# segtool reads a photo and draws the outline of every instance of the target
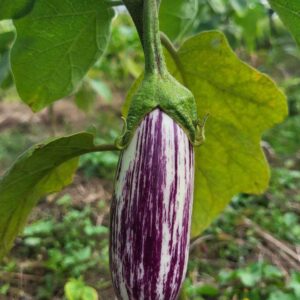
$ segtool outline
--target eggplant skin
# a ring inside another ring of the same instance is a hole
[[[115,291],[119,300],[169,300],[176,299],[185,276],[188,258],[191,215],[194,183],[194,151],[184,131],[166,114],[159,109],[155,109],[145,117],[136,131],[129,145],[121,154],[115,181],[115,187],[111,209],[110,258],[111,275]]]

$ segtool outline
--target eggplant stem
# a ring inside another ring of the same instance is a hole
[[[164,75],[167,71],[161,44],[159,26],[159,16],[158,18],[159,10],[159,1],[155,0],[144,0],[143,7],[143,17],[144,21],[143,24],[143,46],[145,57],[145,74],[153,74]]]
[[[168,52],[171,56],[177,67],[181,75],[183,85],[188,88],[188,83],[185,74],[183,65],[178,55],[178,52],[174,45],[165,33],[161,32],[160,31],[160,36],[161,42],[164,47]]]

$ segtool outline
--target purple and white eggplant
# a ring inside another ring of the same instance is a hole
[[[180,126],[171,118],[159,109],[155,109],[145,117],[135,132],[131,142],[121,155],[116,176],[114,193],[111,211],[110,261],[113,284],[119,300],[171,300],[176,299],[185,276],[189,250],[190,227],[194,182],[194,150],[187,136]]]

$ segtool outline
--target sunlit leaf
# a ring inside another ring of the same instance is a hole
[[[50,1],[36,0],[33,10],[23,18],[14,22],[18,35],[11,53],[12,67],[18,92],[23,101],[27,103],[34,111],[38,111],[54,101],[70,94],[77,86],[88,70],[99,58],[105,50],[110,34],[110,25],[114,14],[112,8],[108,8],[106,0],[92,0],[88,1],[74,0],[56,0]]]
[[[180,81],[184,78],[185,84],[193,93],[196,98],[199,118],[209,113],[209,118],[206,125],[206,141],[202,147],[196,149],[195,191],[192,227],[192,237],[202,232],[225,207],[229,203],[233,196],[239,193],[260,194],[267,188],[269,180],[269,168],[260,145],[261,133],[282,121],[287,114],[286,98],[269,77],[259,72],[241,61],[231,49],[224,35],[219,32],[214,31],[202,33],[186,41],[178,51],[178,62],[180,62],[180,71],[169,56],[168,64],[171,71]]]

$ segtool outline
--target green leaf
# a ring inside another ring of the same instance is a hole
[[[227,4],[225,4],[225,1],[221,0],[210,0],[208,4],[209,4],[209,5],[216,14],[224,14],[226,12],[226,8]]]
[[[279,291],[275,291],[271,293],[267,300],[297,300],[298,298],[292,294],[291,293],[287,293],[277,290]]]
[[[27,16],[14,22],[18,35],[11,54],[12,68],[18,92],[23,101],[29,105],[34,111],[38,111],[55,101],[70,94],[78,85],[88,70],[100,57],[103,53],[109,40],[111,21],[114,15],[113,9],[108,7],[106,0],[91,0],[87,1],[75,0],[54,0],[50,1],[36,0],[34,8]]]
[[[252,7],[249,7],[243,15],[236,15],[234,19],[236,24],[241,28],[242,32],[242,36],[245,41],[247,47],[250,51],[254,51],[258,39],[264,35],[266,30],[262,23],[262,19],[268,25],[268,17],[266,14],[265,8],[262,3],[253,3]]]
[[[236,275],[238,279],[239,278],[243,285],[247,287],[253,287],[259,283],[262,279],[262,275],[263,268],[262,264],[258,263],[257,264],[253,264],[243,269],[240,269],[236,271]]]
[[[284,276],[281,270],[276,267],[272,265],[267,265],[263,266],[263,274],[264,278],[271,280],[282,278]]]
[[[93,288],[89,286],[88,286],[81,280],[71,279],[66,283],[65,288],[65,294],[67,299],[70,300],[98,300],[98,298],[97,291]]]
[[[14,164],[0,180],[0,259],[10,248],[14,239],[23,227],[31,210],[40,198],[50,193],[56,192],[72,182],[73,175],[77,167],[78,161],[77,157],[81,155],[95,150],[95,146],[93,142],[93,135],[86,133],[79,133],[70,136],[54,139],[34,146],[20,156]]]
[[[9,19],[16,19],[22,17],[28,13],[33,8],[35,0],[0,0],[0,20]]]
[[[300,1],[298,0],[269,0],[269,2],[271,6],[277,13],[285,25],[286,25],[289,30],[293,35],[299,46],[300,44]]]
[[[78,91],[76,93],[74,99],[76,104],[78,108],[85,112],[89,112],[92,108],[96,101],[97,97],[96,93],[91,86],[88,81],[84,81],[82,84],[82,85]]]
[[[170,39],[175,40],[183,36],[197,16],[198,8],[198,0],[162,0],[160,8],[159,18],[160,24],[160,29],[169,36]]]
[[[96,101],[98,96],[101,96],[105,101],[109,102],[112,98],[112,94],[110,89],[108,85],[100,80],[87,79],[82,82],[82,84],[80,88],[76,93],[74,99],[76,104],[78,108],[85,112],[87,112],[91,111]]]
[[[300,272],[293,271],[291,275],[291,278],[289,284],[288,283],[289,288],[291,288],[294,292],[296,296],[297,296],[299,300],[300,298]]]
[[[193,284],[188,288],[187,289],[187,294],[191,297],[189,298],[193,298],[196,296],[200,296],[200,295],[204,296],[208,296],[213,297],[218,295],[219,294],[219,290],[215,287],[209,284],[203,284],[198,286]]]
[[[177,66],[169,56],[168,63],[171,72],[180,80],[184,80],[186,85],[193,93],[196,99],[199,117],[203,118],[205,114],[209,113],[209,118],[206,125],[206,140],[203,146],[196,148],[195,154],[196,162],[194,201],[192,227],[192,237],[200,234],[228,204],[234,195],[241,193],[260,194],[268,187],[269,179],[269,168],[260,145],[260,141],[262,133],[284,119],[287,114],[287,105],[285,96],[270,78],[242,62],[231,49],[224,35],[216,31],[200,33],[186,41],[178,51]]]

